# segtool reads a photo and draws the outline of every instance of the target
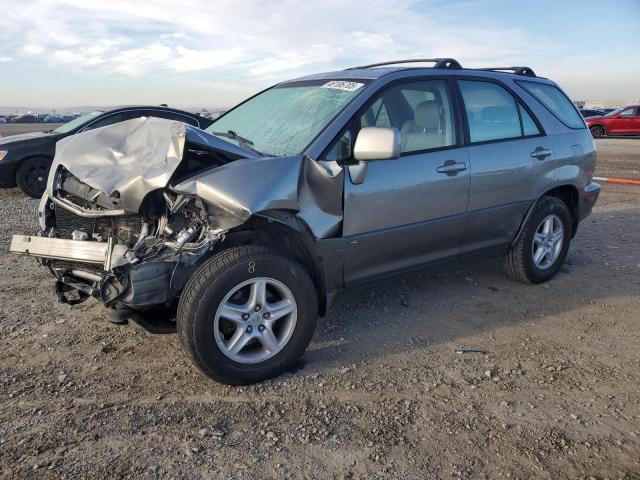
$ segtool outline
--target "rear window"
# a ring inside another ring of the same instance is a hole
[[[548,109],[563,123],[570,128],[577,129],[586,128],[582,117],[568,97],[558,88],[552,85],[538,83],[527,81],[518,81],[517,83],[539,101]]]

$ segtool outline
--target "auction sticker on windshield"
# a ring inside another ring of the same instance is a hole
[[[321,88],[327,88],[343,90],[348,91],[354,91],[358,89],[364,85],[364,83],[345,81],[329,81],[321,86]]]

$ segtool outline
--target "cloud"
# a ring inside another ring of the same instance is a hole
[[[14,59],[13,58],[6,56],[0,56],[0,63],[10,62]]]
[[[232,3],[219,0],[192,0],[185,2],[158,0],[135,2],[128,0],[2,0],[6,27],[0,31],[0,55],[6,54],[45,64],[100,74],[106,72],[135,77],[164,71],[183,74],[199,71],[214,71],[218,76],[245,74],[269,77],[286,73],[291,75],[335,68],[396,57],[435,56],[453,56],[483,64],[520,58],[536,49],[542,50],[546,46],[517,28],[496,29],[494,25],[476,26],[462,21],[448,22],[427,13],[438,9],[420,8],[416,0],[391,0],[300,2],[289,0],[238,0]],[[15,45],[17,37],[23,45]]]

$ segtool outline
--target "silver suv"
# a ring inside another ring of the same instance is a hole
[[[39,214],[40,232],[37,236],[14,235],[10,251],[40,258],[56,277],[57,294],[63,302],[76,303],[93,296],[112,309],[132,309],[152,320],[176,309],[177,330],[187,354],[203,372],[222,383],[245,384],[269,378],[289,369],[310,343],[318,315],[324,315],[335,292],[352,285],[446,260],[487,253],[504,257],[505,270],[518,281],[537,284],[551,279],[561,267],[580,221],[590,213],[601,188],[591,181],[597,157],[593,140],[580,114],[555,82],[536,76],[529,67],[466,69],[453,59],[431,59],[433,67],[405,65],[419,60],[389,62],[300,78],[275,85],[233,108],[204,131],[179,122],[153,118],[136,119],[73,136],[59,142]]]

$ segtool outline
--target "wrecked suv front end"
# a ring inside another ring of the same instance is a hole
[[[344,171],[336,161],[311,159],[304,151],[342,109],[364,89],[365,82],[313,80],[280,84],[258,95],[228,112],[204,131],[177,122],[155,118],[139,118],[84,132],[59,142],[39,211],[40,232],[34,236],[14,235],[10,249],[13,253],[35,257],[55,275],[57,294],[63,302],[78,303],[92,296],[110,307],[157,311],[157,307],[176,307],[176,328],[184,349],[196,365],[213,379],[232,384],[246,384],[272,377],[291,367],[310,342],[318,314],[326,310],[326,298],[340,285],[341,259],[321,254],[320,240],[334,240],[342,235]]]
[[[172,303],[201,259],[211,252],[224,236],[224,230],[210,222],[207,206],[196,194],[178,192],[172,185],[187,173],[217,167],[248,155],[241,148],[227,145],[181,123],[149,118],[134,120],[103,129],[70,142],[61,142],[51,173],[47,190],[41,201],[38,213],[40,230],[36,236],[13,235],[10,252],[37,257],[56,277],[56,292],[61,300],[68,303],[78,303],[92,296],[110,306],[117,303],[138,309]],[[103,168],[105,163],[111,163],[111,169]]]

